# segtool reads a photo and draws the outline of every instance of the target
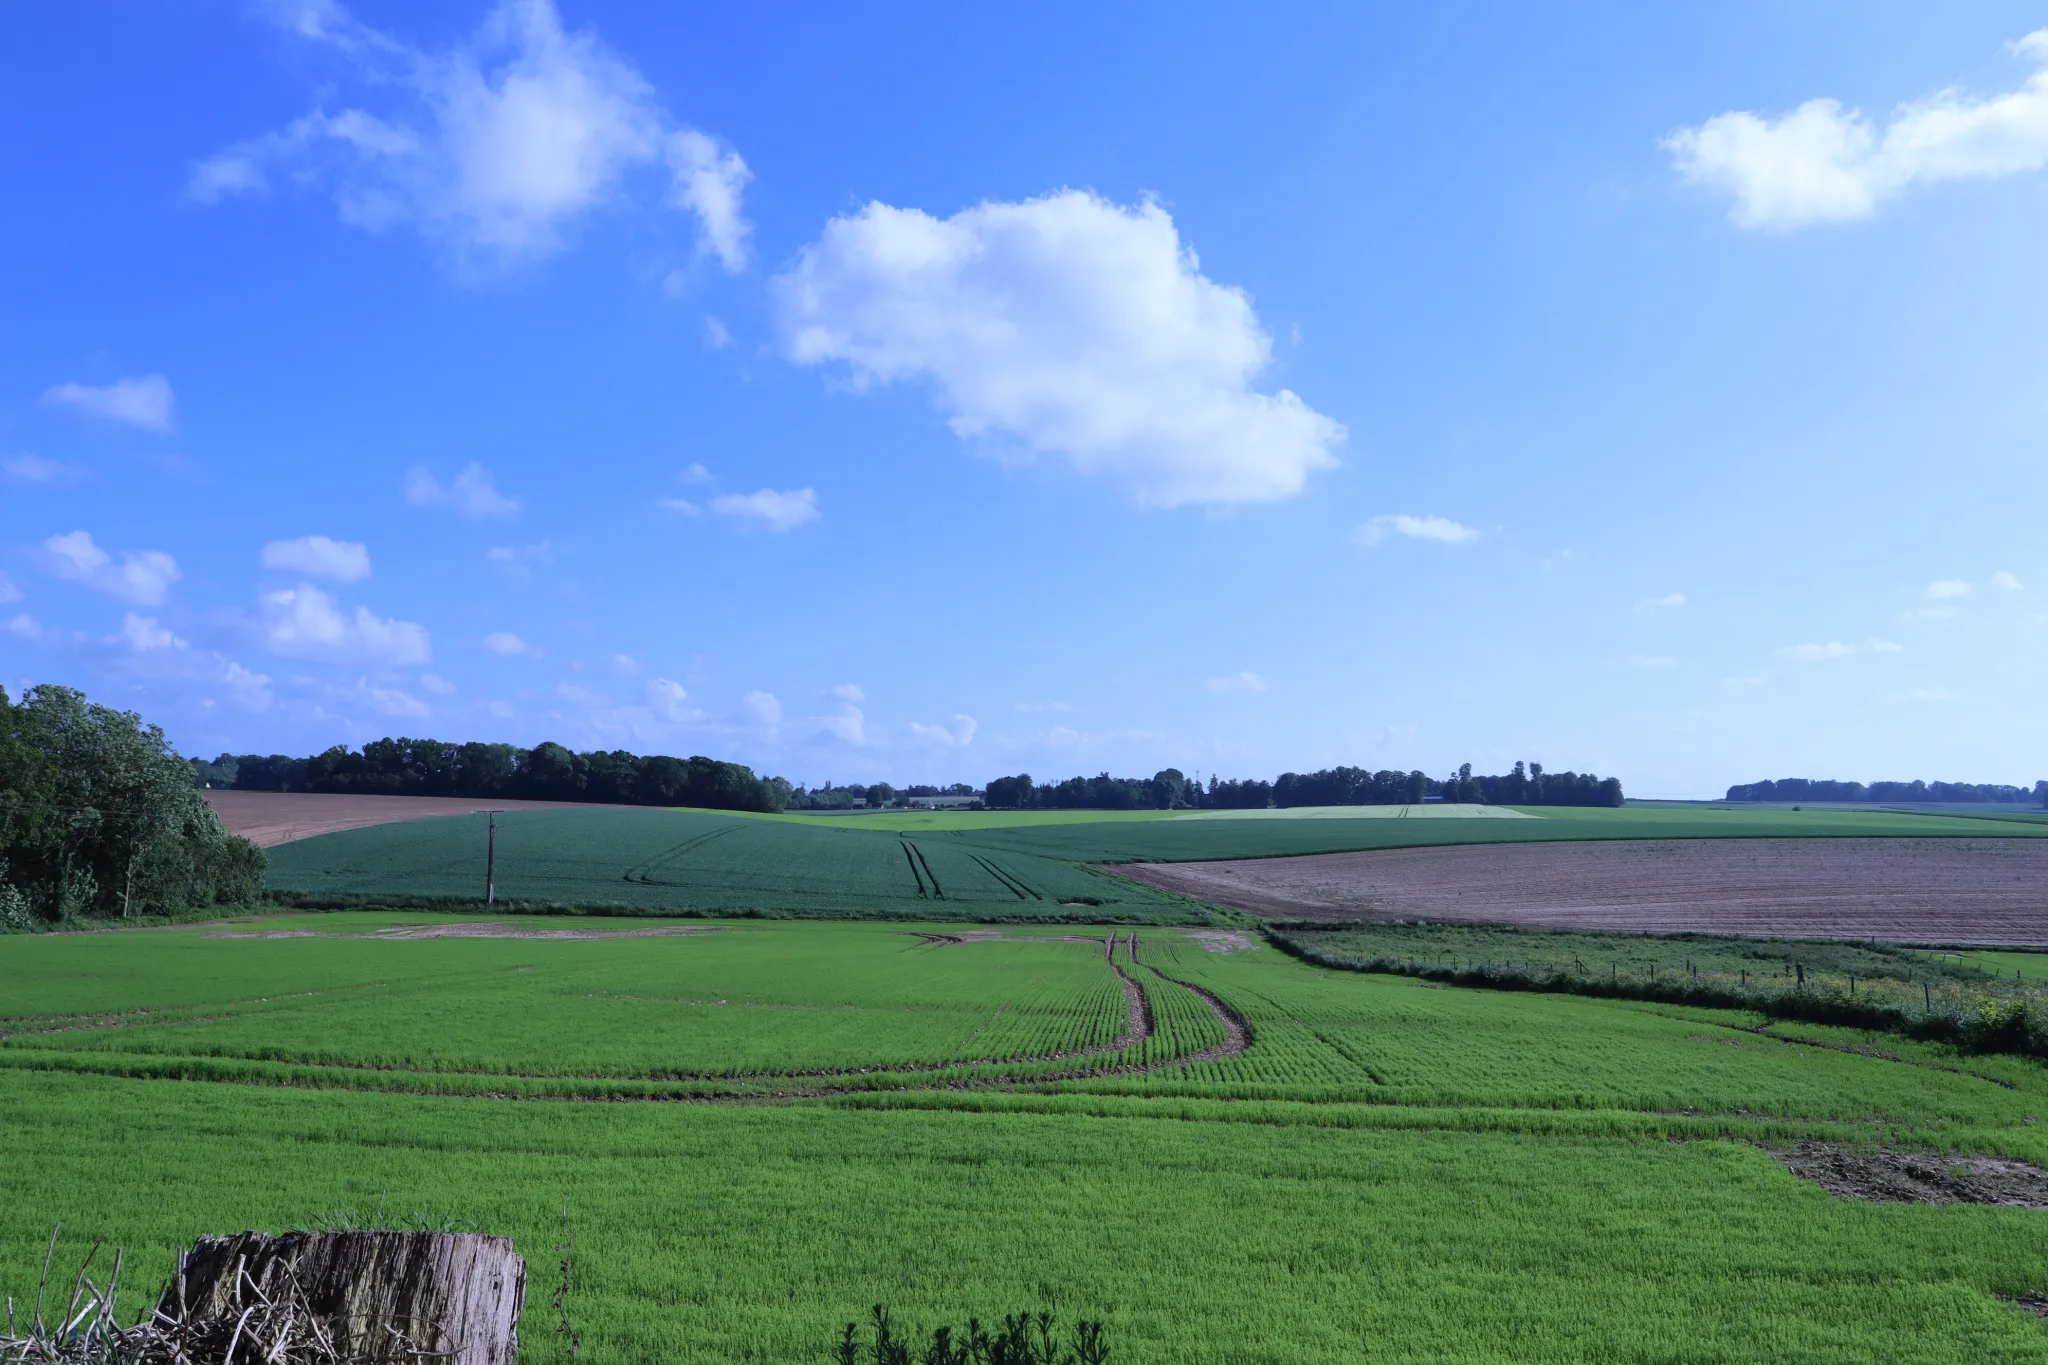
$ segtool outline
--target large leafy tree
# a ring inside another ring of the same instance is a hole
[[[5,909],[51,919],[73,916],[157,913],[248,901],[261,889],[264,856],[254,845],[229,833],[192,784],[192,771],[156,726],[144,724],[138,715],[94,704],[76,690],[48,685],[32,688],[15,704],[0,690],[0,879],[10,888]]]

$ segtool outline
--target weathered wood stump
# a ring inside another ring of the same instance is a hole
[[[189,1357],[235,1365],[244,1360],[320,1359],[358,1365],[420,1365],[429,1359],[456,1365],[512,1365],[517,1349],[516,1327],[523,1303],[526,1267],[510,1239],[470,1234],[414,1232],[293,1233],[277,1236],[248,1232],[201,1238],[181,1259],[156,1308],[159,1322],[186,1324],[195,1337]]]

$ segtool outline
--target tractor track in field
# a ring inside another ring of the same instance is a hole
[[[325,1060],[300,1062],[271,1058],[239,1058],[217,1054],[186,1057],[159,1055],[162,1066],[175,1067],[180,1061],[253,1062],[331,1071],[595,1084],[743,1084],[922,1075],[1113,1056],[1144,1044],[1157,1030],[1150,999],[1138,980],[1116,963],[1117,933],[1104,942],[1106,961],[1125,991],[1126,1032],[1106,1046],[1031,1056],[788,1071],[724,1072],[673,1072],[658,1076],[619,1076],[450,1069],[421,1070],[400,1065]],[[1172,977],[1137,958],[1138,936],[1132,931],[1126,943],[1126,961],[1151,973],[1160,981],[1189,991],[1207,1004],[1225,1030],[1225,1041],[1200,1052],[1141,1063],[1073,1068],[1028,1076],[951,1076],[903,1090],[960,1090],[1013,1089],[1059,1081],[1135,1075],[1242,1054],[1254,1040],[1249,1023],[1210,991]],[[540,1095],[501,1091],[464,1092],[452,1097],[616,1103],[649,1102],[734,1102],[814,1098],[876,1092],[836,1087],[775,1088],[674,1094],[608,1095]],[[223,1077],[221,1082],[394,1094],[386,1087],[327,1085],[281,1077]],[[965,942],[955,936],[926,935],[927,939]],[[79,1069],[94,1074],[122,1075],[89,1067]]]

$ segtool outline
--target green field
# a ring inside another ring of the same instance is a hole
[[[823,1361],[838,1324],[878,1301],[921,1323],[1043,1304],[1107,1320],[1119,1361],[2048,1361],[2048,1327],[1999,1298],[2048,1289],[2042,1210],[1861,1204],[1792,1177],[1765,1149],[1802,1138],[1906,1142],[2048,1162],[2048,1069],[1808,1025],[1762,1030],[1750,1014],[1569,997],[1502,994],[1310,967],[1263,946],[1224,952],[1180,929],[1141,928],[1136,963],[1104,950],[1111,929],[1007,927],[986,938],[938,923],[692,922],[681,935],[601,937],[663,924],[563,917],[514,924],[599,938],[420,937],[447,918],[353,913],[276,917],[218,928],[0,938],[0,1293],[28,1294],[51,1222],[65,1223],[61,1260],[103,1235],[130,1248],[130,1283],[153,1289],[179,1244],[202,1232],[318,1225],[337,1215],[460,1219],[514,1236],[534,1264],[523,1359],[565,1360],[546,1308],[565,1200],[575,1227],[578,1278],[569,1304],[588,1361]],[[1154,1032],[1131,1046],[1120,971],[1143,986]],[[1198,987],[1250,1027],[1242,1052]]]
[[[594,808],[510,813],[498,817],[496,881],[501,900],[537,905],[614,908],[631,912],[759,911],[840,917],[929,917],[941,919],[1208,919],[1182,898],[1097,872],[1067,859],[981,847],[948,834],[845,827],[687,811]],[[313,897],[456,902],[482,899],[486,832],[483,816],[457,816],[394,823],[288,843],[270,851],[270,889]]]
[[[1241,918],[1099,870],[1096,864],[1274,856],[1446,844],[1661,838],[1820,837],[2043,837],[2048,823],[1929,814],[1684,806],[1634,806],[1618,809],[1516,808],[1517,818],[1293,818],[1279,810],[1232,819],[1153,812],[889,812],[844,816],[746,817],[711,812],[604,808],[526,812],[499,816],[499,898],[527,908],[607,909],[627,913],[764,913],[835,917],[1232,923]],[[269,886],[304,904],[460,905],[481,900],[485,849],[483,816],[454,816],[372,827],[292,842],[270,850]]]

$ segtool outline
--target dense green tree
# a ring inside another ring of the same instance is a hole
[[[14,704],[0,690],[0,862],[4,862],[5,909],[17,916],[25,911],[45,920],[91,915],[161,913],[250,900],[261,888],[264,855],[252,843],[229,834],[193,785],[193,768],[173,750],[158,727],[144,725],[137,715],[93,704],[73,689],[40,685]]]

